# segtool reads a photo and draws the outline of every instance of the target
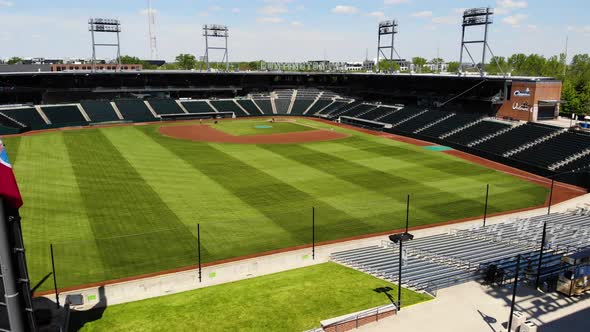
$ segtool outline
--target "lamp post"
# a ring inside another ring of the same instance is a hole
[[[517,257],[517,263],[515,273],[515,278],[513,286],[513,291],[511,304],[510,315],[509,317],[507,331],[511,331],[512,323],[512,317],[514,312],[515,300],[517,290],[518,282],[518,278],[521,258],[520,253]]]

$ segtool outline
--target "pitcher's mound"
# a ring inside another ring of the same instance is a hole
[[[159,128],[160,134],[173,138],[196,141],[220,143],[253,144],[290,144],[334,140],[348,137],[348,135],[329,130],[325,130],[321,129],[308,131],[287,133],[280,133],[260,135],[240,136],[231,135],[206,125],[188,125],[184,126],[164,126]]]

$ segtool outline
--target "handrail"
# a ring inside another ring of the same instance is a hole
[[[325,327],[334,327],[336,332],[338,330],[338,326],[351,322],[356,322],[355,327],[358,328],[359,326],[359,320],[368,317],[375,316],[377,322],[379,319],[379,314],[392,311],[397,311],[397,306],[394,304],[390,304],[382,306],[363,311],[355,315],[347,317],[337,321],[328,323]]]

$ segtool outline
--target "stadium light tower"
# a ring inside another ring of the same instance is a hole
[[[463,14],[461,47],[460,56],[459,69],[462,74],[463,70],[463,55],[465,50],[474,65],[478,66],[466,45],[473,44],[482,44],[482,49],[481,66],[479,69],[482,76],[484,75],[485,67],[486,52],[489,51],[494,56],[488,42],[488,35],[489,25],[493,23],[493,19],[494,9],[487,7],[483,8],[474,8],[465,10]],[[483,39],[469,40],[465,40],[465,33],[467,28],[477,27],[478,26],[484,26]],[[499,71],[503,72],[501,67]]]
[[[203,35],[205,38],[205,59],[207,67],[207,71],[210,71],[209,50],[223,50],[224,52],[222,62],[225,62],[227,72],[229,69],[228,44],[229,31],[228,27],[224,25],[211,24],[203,25]],[[210,46],[209,38],[224,38],[225,42],[223,46]]]
[[[147,19],[148,17],[148,29],[150,45],[150,56],[152,60],[153,60],[157,59],[158,55],[157,50],[156,29],[155,16],[155,12],[152,8],[151,4],[151,0],[148,0]]]
[[[379,23],[378,30],[378,39],[377,62],[376,67],[378,72],[380,72],[380,68],[379,63],[380,63],[381,55],[385,60],[390,60],[392,68],[394,60],[393,55],[395,53],[399,59],[400,57],[395,47],[395,36],[398,32],[398,24],[396,20],[387,20]],[[382,45],[382,38],[386,38],[386,36],[391,36],[390,40],[390,44]],[[388,51],[389,55],[384,51]]]
[[[96,71],[95,70],[96,56],[96,46],[113,47],[117,47],[117,54],[116,59],[117,65],[120,69],[120,41],[119,34],[121,31],[121,25],[119,20],[114,19],[92,18],[88,20],[89,31],[91,32],[92,52],[92,72]],[[95,37],[95,33],[116,33],[116,43],[97,43]]]

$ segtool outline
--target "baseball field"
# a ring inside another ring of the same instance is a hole
[[[195,265],[197,261],[197,223],[200,227],[202,261],[208,262],[311,243],[312,206],[315,208],[316,241],[326,241],[402,228],[405,223],[407,194],[411,195],[410,226],[417,226],[476,216],[483,214],[486,184],[490,184],[489,213],[498,212],[544,204],[548,191],[545,187],[465,161],[437,149],[429,149],[311,120],[297,119],[287,124],[249,119],[206,124],[181,122],[163,125],[183,127],[185,134],[194,130],[196,139],[176,138],[160,124],[137,126],[120,126],[48,132],[4,139],[25,201],[21,210],[29,268],[33,284],[51,272],[50,244],[53,244],[58,286],[64,287],[126,277]],[[240,138],[239,143],[208,143],[197,132],[205,129]],[[269,144],[269,137],[305,135],[318,137],[317,141],[301,143]],[[264,144],[248,144],[249,139],[264,135]],[[48,289],[53,286],[47,281],[38,290]]]

